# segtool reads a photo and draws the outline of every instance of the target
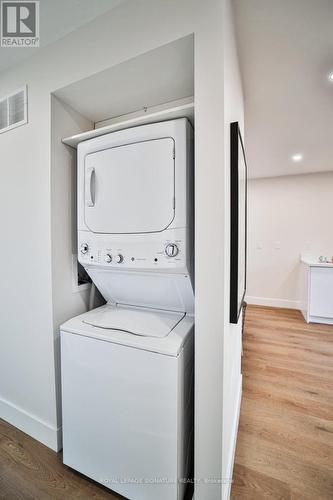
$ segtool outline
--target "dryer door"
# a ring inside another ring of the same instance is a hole
[[[162,231],[169,226],[174,217],[175,176],[174,169],[174,140],[170,138],[162,138],[120,146],[89,154],[85,157],[85,206],[84,211],[86,224],[91,231],[97,233],[141,233]]]

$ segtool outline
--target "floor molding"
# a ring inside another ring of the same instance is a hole
[[[226,478],[232,478],[235,458],[237,439],[238,430],[240,415],[241,404],[242,396],[242,376],[241,374],[239,383],[238,392],[236,406],[236,411],[233,424],[232,435],[232,446],[230,447],[230,451],[227,469]],[[222,489],[222,500],[230,500],[232,481],[227,484],[223,484]]]
[[[246,296],[246,301],[248,304],[255,305],[267,306],[271,307],[284,308],[300,310],[301,308],[301,302],[297,300],[280,299],[250,296]]]
[[[57,452],[62,448],[62,427],[56,428],[44,422],[35,416],[10,402],[1,398],[0,399],[0,418],[11,424],[48,447]]]

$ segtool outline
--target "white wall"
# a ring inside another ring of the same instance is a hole
[[[241,372],[241,339],[242,317],[237,325],[229,324],[229,317],[230,298],[229,294],[230,286],[230,147],[230,123],[238,120],[240,128],[244,132],[244,105],[237,50],[235,39],[232,6],[232,0],[226,3],[224,19],[224,96],[225,146],[224,156],[225,160],[225,172],[226,178],[224,194],[225,214],[224,224],[225,228],[224,291],[225,299],[224,303],[225,317],[223,351],[223,419],[222,476],[225,481],[223,489],[223,498],[229,498],[232,475],[240,408],[242,379]]]
[[[52,247],[52,292],[53,318],[55,330],[58,330],[59,326],[72,314],[78,314],[87,307],[89,290],[85,290],[83,294],[74,289],[73,275],[72,256],[77,254],[77,222],[76,193],[77,189],[76,182],[76,150],[62,144],[61,139],[70,135],[92,129],[94,124],[55,97],[51,95],[51,225]]]
[[[50,130],[49,123],[49,95],[42,93],[41,76],[32,83],[33,73],[30,69],[25,73],[21,68],[9,73],[0,75],[0,88],[3,93],[17,88],[28,80],[29,86],[29,124],[0,135],[1,162],[0,205],[2,240],[0,255],[2,265],[0,295],[1,334],[0,339],[0,416],[52,447],[56,447],[57,437],[55,393],[51,273],[50,230],[50,178],[49,155]]]
[[[61,139],[69,135],[82,132],[93,128],[93,123],[88,120],[52,95],[51,100],[51,243],[52,265],[52,298],[54,341],[55,375],[57,422],[57,447],[60,448],[62,444],[61,421],[60,352],[60,341],[59,328],[62,323],[71,317],[87,311],[89,302],[90,285],[85,285],[80,289],[75,287],[76,271],[73,267],[73,256],[77,255],[76,190],[76,150],[62,144]]]
[[[219,481],[222,473],[222,445],[223,423],[227,413],[222,411],[223,389],[228,383],[229,368],[224,371],[223,364],[233,353],[234,338],[229,336],[227,297],[227,282],[229,274],[226,240],[228,233],[229,206],[224,197],[228,192],[228,160],[224,145],[227,140],[224,106],[233,93],[234,78],[238,81],[232,48],[230,54],[231,75],[228,90],[224,95],[224,71],[228,71],[229,65],[224,68],[224,48],[223,23],[225,0],[143,0],[139,2],[131,0],[125,3],[63,39],[39,51],[38,55],[0,74],[1,94],[27,84],[29,93],[29,124],[0,136],[2,178],[0,204],[2,219],[3,239],[8,243],[1,246],[1,257],[6,263],[2,276],[0,310],[2,321],[0,344],[0,415],[55,449],[59,446],[57,430],[59,425],[56,404],[57,367],[54,358],[58,356],[54,346],[54,324],[77,312],[76,307],[55,307],[57,274],[63,272],[63,258],[57,259],[55,249],[57,233],[53,211],[56,205],[52,185],[56,173],[51,166],[51,142],[50,137],[51,103],[50,94],[59,88],[191,33],[195,33],[196,166],[196,409],[195,470],[197,479],[214,478],[211,483],[200,483],[196,488],[196,500],[215,500],[221,498],[222,488]],[[228,116],[238,119],[238,90],[235,99],[236,110],[233,114],[229,105]],[[37,426],[33,431],[24,418],[31,415],[29,422]],[[45,437],[42,431],[44,427],[49,434]],[[229,341],[223,341],[227,330]],[[69,235],[64,236],[67,245]]]
[[[248,269],[248,302],[281,307],[299,308],[299,286],[300,256],[302,252],[312,253],[317,256],[323,254],[333,256],[333,235],[331,219],[333,208],[333,173],[314,174],[258,179],[249,181],[249,218]]]

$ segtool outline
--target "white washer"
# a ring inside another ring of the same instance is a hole
[[[61,337],[64,463],[130,499],[137,500],[158,500],[182,499],[191,467],[193,420],[193,318],[185,314],[132,307],[106,305],[70,320],[62,326]]]
[[[78,146],[78,237],[79,259],[105,299],[107,305],[68,321],[61,329],[62,394],[64,463],[132,500],[182,500],[191,468],[193,437],[193,329],[194,299],[192,279],[193,241],[193,132],[190,123],[184,118],[120,131],[83,142]]]

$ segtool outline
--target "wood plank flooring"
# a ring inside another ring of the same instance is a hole
[[[232,499],[249,500],[333,500],[333,326],[306,324],[299,311],[248,306],[244,336],[243,375],[243,394],[232,491]]]
[[[0,419],[0,499],[13,500],[69,500],[73,499],[88,500],[114,500],[123,498],[91,481],[62,464],[62,453],[56,453],[12,426]]]

